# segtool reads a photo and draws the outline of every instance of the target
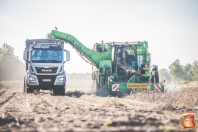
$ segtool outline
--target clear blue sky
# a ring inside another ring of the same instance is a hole
[[[49,33],[56,25],[59,31],[65,32],[73,35],[90,49],[94,43],[103,40],[106,42],[117,41],[148,41],[149,45],[149,50],[152,55],[152,64],[156,64],[161,68],[167,68],[171,63],[177,59],[179,59],[183,65],[198,60],[198,0],[55,0],[0,0],[0,47],[4,42],[14,47],[16,55],[22,59],[25,41],[26,39],[41,38],[45,38],[46,34]],[[66,48],[71,51],[71,60],[66,65],[67,71],[68,73],[77,72],[91,72],[91,66],[83,61],[71,46],[67,45]]]

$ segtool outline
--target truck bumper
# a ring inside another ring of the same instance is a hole
[[[27,81],[28,85],[33,86],[57,86],[65,85],[66,80],[66,76],[65,74],[51,75],[42,75],[28,74],[27,77]]]

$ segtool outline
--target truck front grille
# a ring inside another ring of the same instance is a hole
[[[38,73],[56,73],[58,68],[59,67],[52,67],[48,68],[40,67],[36,67],[37,74]]]

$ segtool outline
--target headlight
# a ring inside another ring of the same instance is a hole
[[[63,82],[64,81],[64,77],[59,77],[58,80],[58,82]]]
[[[29,80],[32,81],[36,81],[34,77],[30,77]]]

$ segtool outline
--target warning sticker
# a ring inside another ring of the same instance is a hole
[[[154,90],[158,92],[159,92],[163,89],[161,89],[161,85],[159,84],[155,84],[154,86]]]
[[[119,91],[119,84],[113,84],[112,87],[112,91]]]

